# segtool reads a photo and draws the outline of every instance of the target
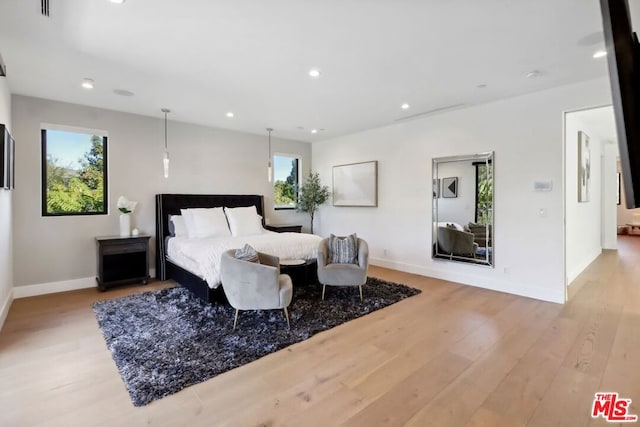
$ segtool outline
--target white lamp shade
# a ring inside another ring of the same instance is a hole
[[[169,174],[169,161],[170,163],[169,157],[169,153],[166,151],[165,151],[163,160],[164,172],[164,178],[168,178]]]

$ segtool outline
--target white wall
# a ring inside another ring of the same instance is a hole
[[[618,150],[616,141],[605,141],[603,146],[602,167],[602,243],[603,249],[617,249],[617,180],[616,169]]]
[[[9,309],[13,295],[13,268],[12,231],[12,192],[0,189],[0,329],[1,329]],[[10,131],[11,129],[11,97],[6,77],[0,77],[0,123],[5,124]]]
[[[566,256],[567,280],[569,284],[602,252],[602,169],[603,141],[591,125],[581,116],[581,112],[566,113],[566,170]],[[589,202],[578,202],[578,131],[585,132],[589,139],[591,165],[590,194]]]
[[[323,235],[356,232],[370,243],[372,263],[411,272],[556,302],[564,302],[563,163],[563,112],[585,107],[610,103],[609,82],[604,79],[590,81],[388,126],[313,144],[314,170],[319,171],[324,182],[331,184],[331,166],[369,160],[379,160],[379,208],[340,208],[327,205],[320,209],[318,221],[319,230]],[[495,150],[495,269],[431,259],[431,159],[435,157]],[[533,183],[537,180],[551,180],[555,184],[552,192],[533,192]],[[546,209],[546,217],[538,216],[541,208]]]
[[[14,193],[15,233],[14,254],[15,294],[19,296],[31,294],[22,285],[37,285],[29,288],[40,292],[93,285],[96,272],[94,236],[118,234],[117,198],[122,195],[139,202],[131,222],[144,233],[155,235],[154,195],[158,193],[247,194],[265,194],[266,219],[272,223],[285,222],[304,224],[308,229],[308,216],[288,211],[273,211],[273,189],[267,180],[268,149],[266,136],[248,134],[169,121],[168,129],[171,161],[169,180],[163,179],[162,160],[164,134],[163,120],[136,115],[22,96],[13,96],[13,112],[14,136],[17,142],[16,189]],[[40,129],[42,123],[106,130],[109,136],[108,149],[109,215],[60,217],[41,217],[41,152]],[[298,154],[302,157],[303,175],[308,175],[311,163],[311,148],[309,143],[278,139],[276,130],[272,138],[273,151]]]
[[[438,175],[441,180],[440,184],[441,188],[440,197],[438,200],[438,222],[454,222],[463,226],[475,221],[475,167],[472,161],[466,162],[460,162],[440,163],[438,166]],[[443,186],[442,179],[449,177],[458,177],[458,197],[454,198],[446,198],[442,197],[442,190]]]

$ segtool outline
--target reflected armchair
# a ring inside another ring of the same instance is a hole
[[[367,282],[368,258],[369,252],[367,243],[362,239],[358,238],[358,249],[357,264],[343,264],[329,263],[330,258],[329,253],[329,238],[324,238],[319,245],[317,262],[318,268],[318,281],[323,285],[322,296],[322,300],[324,300],[326,286],[358,286],[359,288],[361,302],[363,301],[362,286]]]
[[[438,227],[437,233],[438,247],[438,252],[448,255],[452,258],[454,256],[462,256],[475,258],[476,253],[478,248],[478,244],[474,242],[474,234],[469,232],[461,231],[454,228],[446,227]]]
[[[287,308],[292,300],[292,282],[290,276],[280,273],[279,258],[268,254],[258,252],[260,263],[246,261],[234,258],[235,250],[231,249],[223,253],[221,259],[221,273],[223,290],[231,306],[236,309],[235,313],[233,329],[236,327],[239,310],[258,310],[283,309],[288,326],[290,327],[289,317]]]

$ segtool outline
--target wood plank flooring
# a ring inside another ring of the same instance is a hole
[[[0,426],[136,426],[141,425],[198,426],[558,426],[606,425],[603,419],[591,420],[590,411],[595,391],[618,391],[622,397],[634,399],[630,412],[640,415],[640,237],[623,236],[619,241],[619,251],[606,251],[577,279],[570,303],[563,306],[376,267],[371,268],[370,275],[423,289],[422,294],[320,334],[291,347],[140,408],[133,407],[97,325],[90,303],[172,285],[164,283],[118,288],[103,293],[90,289],[15,300],[0,336]]]

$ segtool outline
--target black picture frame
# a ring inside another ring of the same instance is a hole
[[[443,198],[458,198],[458,177],[446,177],[442,179],[442,189],[441,194]]]
[[[0,189],[13,190],[15,187],[15,141],[8,131],[6,125],[0,123]]]

